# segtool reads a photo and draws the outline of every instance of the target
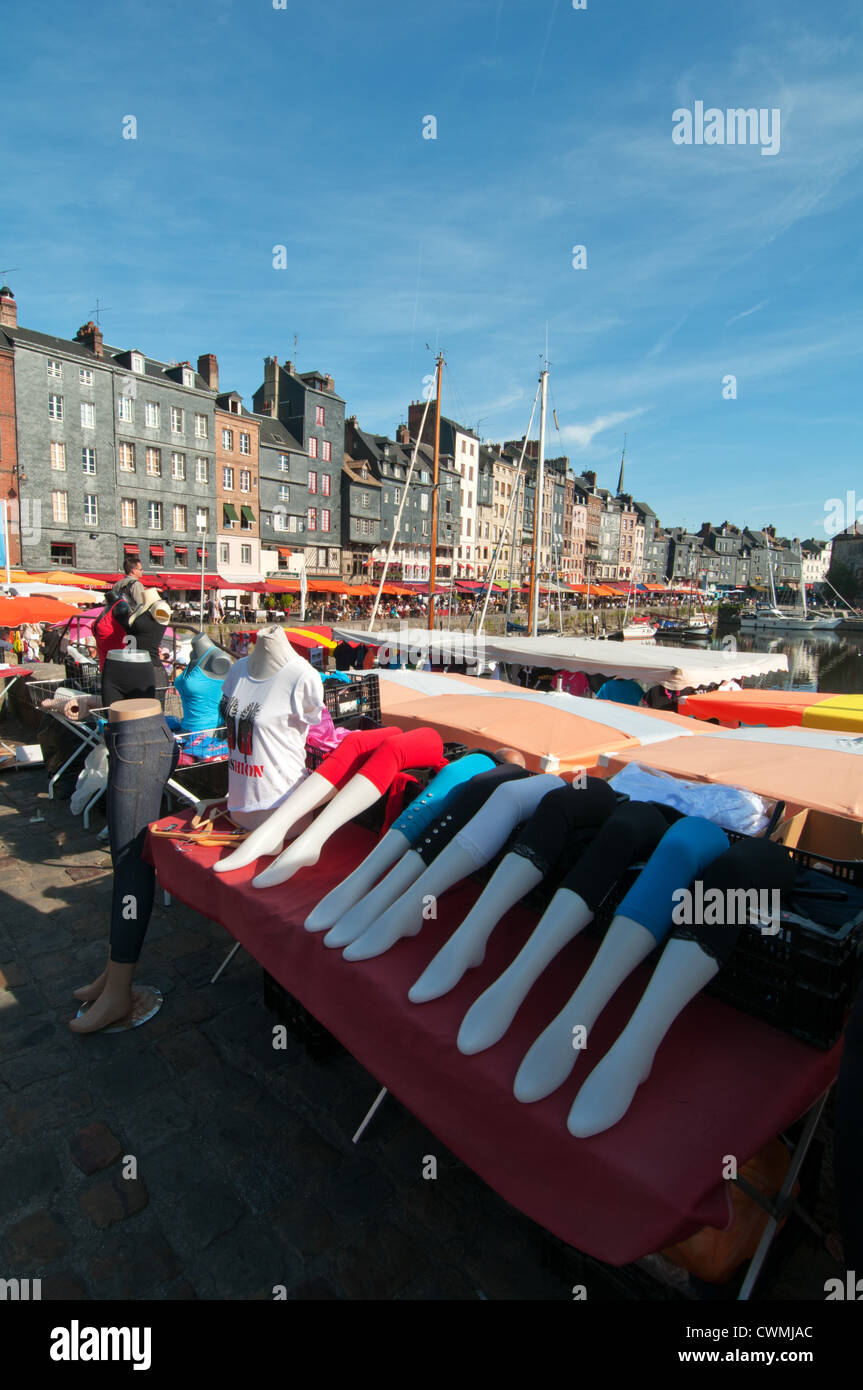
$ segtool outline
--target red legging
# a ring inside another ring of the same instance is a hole
[[[397,773],[406,768],[428,767],[437,770],[445,765],[442,739],[435,730],[425,727],[405,732],[393,727],[378,729],[352,731],[315,771],[334,786],[340,787],[352,776],[359,772],[383,794],[391,785]]]

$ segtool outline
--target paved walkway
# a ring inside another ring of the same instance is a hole
[[[85,833],[66,803],[47,800],[44,770],[0,773],[0,1278],[40,1277],[45,1299],[269,1299],[280,1285],[291,1299],[571,1299],[573,1284],[585,1284],[589,1300],[629,1296],[620,1272],[606,1270],[565,1247],[505,1204],[389,1096],[357,1147],[350,1139],[379,1087],[345,1052],[323,1064],[311,1061],[297,1042],[278,1052],[272,1048],[273,1016],[264,1008],[261,969],[242,951],[215,987],[208,982],[231,944],[222,930],[179,904],[153,913],[139,979],[160,986],[167,1000],[154,1021],[128,1034],[79,1038],[68,1032],[72,988],[93,978],[104,964],[111,877],[109,856],[96,837],[101,818]],[[766,1299],[823,1298],[824,1280],[843,1272],[818,1240],[796,1226],[794,1246],[760,1291]],[[818,1216],[829,1231],[835,1223],[826,1163]],[[644,1298],[675,1296],[639,1271],[632,1271]],[[424,1156],[437,1156],[438,1178],[422,1178]]]

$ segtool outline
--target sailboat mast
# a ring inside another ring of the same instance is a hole
[[[431,538],[429,579],[428,630],[433,630],[435,621],[435,589],[436,585],[439,477],[440,427],[443,354],[437,356],[437,369],[433,477],[432,495]],[[450,570],[450,598],[451,600],[454,567],[451,561]]]
[[[542,529],[546,414],[548,370],[545,366],[540,375],[541,389],[541,404],[539,446],[536,477],[536,485],[534,511],[534,528],[531,579],[531,601],[530,634],[533,638],[537,635],[540,582],[540,560]]]

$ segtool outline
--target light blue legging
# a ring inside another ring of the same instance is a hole
[[[729,848],[729,841],[724,832],[712,822],[700,817],[690,816],[679,820],[668,829],[634,884],[617,908],[617,915],[632,919],[651,933],[658,943],[662,943],[671,930],[675,890],[686,888],[716,859]]]
[[[423,836],[431,824],[448,806],[462,786],[478,774],[495,766],[494,760],[482,753],[470,753],[445,766],[432,780],[424,792],[409,805],[392,824],[390,829],[398,831],[413,845]]]

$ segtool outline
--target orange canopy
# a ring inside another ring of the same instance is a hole
[[[77,616],[79,609],[49,597],[26,597],[6,598],[0,597],[0,626],[15,627],[25,623],[52,622],[56,623],[66,618]]]

